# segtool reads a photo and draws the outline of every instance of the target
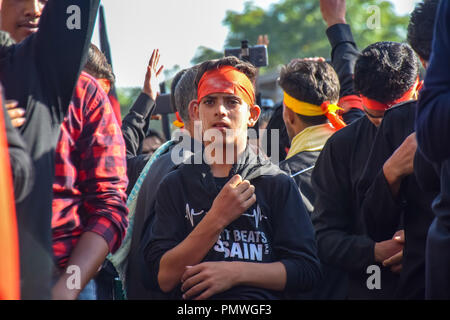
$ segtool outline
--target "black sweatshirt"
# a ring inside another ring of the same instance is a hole
[[[80,29],[68,29],[67,21],[71,15],[66,11],[74,2],[70,0],[49,0],[40,19],[39,31],[16,45],[12,45],[8,35],[4,32],[0,32],[0,78],[5,90],[5,98],[17,100],[19,107],[25,109],[25,116],[27,120],[20,130],[34,165],[35,181],[32,191],[22,202],[17,204],[17,210],[21,264],[21,289],[22,299],[50,299],[50,292],[53,257],[51,241],[52,189],[54,173],[54,151],[60,131],[60,125],[63,120],[71,100],[72,94],[83,66],[90,42],[99,3],[99,0],[80,0],[76,2],[80,10]]]
[[[250,181],[255,187],[257,202],[237,219],[225,228],[217,242],[202,261],[240,261],[264,263],[278,261],[283,262],[287,272],[286,292],[307,291],[313,288],[321,276],[320,266],[316,254],[316,246],[313,228],[300,196],[298,189],[293,180],[268,161],[256,160],[256,155],[247,148],[236,165],[231,170],[228,179],[237,174]],[[210,171],[210,167],[205,164],[198,165],[184,164],[178,169],[170,173],[161,183],[157,193],[155,222],[152,227],[148,243],[144,243],[144,254],[154,287],[158,288],[157,278],[160,259],[166,252],[179,244],[195,227],[210,208],[220,190]],[[282,297],[282,293],[254,287],[239,286],[212,297],[216,299],[274,299]],[[173,289],[173,297],[181,298],[180,287]]]
[[[370,275],[366,273],[368,267],[375,264],[374,253],[375,242],[368,236],[364,227],[364,222],[359,210],[359,203],[357,197],[357,183],[364,169],[377,129],[365,116],[347,126],[329,138],[317,161],[312,174],[312,183],[316,196],[316,200],[312,219],[316,232],[319,257],[323,262],[347,271],[349,278],[349,290],[348,297],[354,299],[387,299],[392,298],[398,278],[386,268],[381,268],[381,290],[369,290],[366,285],[367,280]]]
[[[11,168],[13,179],[15,201],[19,202],[29,194],[33,185],[34,172],[31,160],[26,150],[26,147],[19,133],[13,126],[5,107],[1,106],[3,108],[5,124]]]
[[[433,217],[431,206],[432,202],[437,195],[435,191],[425,191],[421,189],[414,174],[405,177],[402,181],[398,197],[394,199],[383,172],[383,164],[414,130],[416,110],[417,103],[413,100],[394,107],[386,112],[382,123],[378,130],[366,168],[361,178],[359,192],[365,193],[361,209],[370,236],[378,241],[389,240],[402,223],[405,234],[405,245],[397,297],[401,299],[425,299],[425,249],[427,233]],[[428,181],[434,180],[434,185],[439,184],[439,178],[434,169],[422,156],[419,151],[416,155],[414,170],[421,172],[421,176],[426,176]]]

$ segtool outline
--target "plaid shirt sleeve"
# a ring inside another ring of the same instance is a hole
[[[83,130],[77,142],[78,148],[82,151],[80,155],[80,167],[78,173],[79,189],[83,195],[83,204],[81,209],[84,213],[84,232],[91,231],[103,237],[107,242],[111,252],[115,252],[120,246],[125,235],[128,222],[128,210],[126,206],[126,189],[128,181],[126,174],[126,154],[125,145],[121,131],[108,98],[95,81],[92,79],[86,82],[86,87],[80,89],[85,102]]]

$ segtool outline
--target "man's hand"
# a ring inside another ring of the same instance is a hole
[[[25,123],[26,119],[24,118],[25,112],[25,110],[16,106],[18,106],[18,102],[14,100],[9,100],[5,102],[6,109],[11,120],[12,125],[16,128],[20,127]]]
[[[159,62],[160,56],[159,49],[154,49],[147,68],[144,85],[142,91],[155,101],[159,93],[159,88],[160,76],[165,66],[159,66]]]
[[[254,194],[255,188],[249,181],[246,180],[242,181],[241,175],[235,175],[226,184],[215,199],[211,208],[208,214],[214,214],[224,228],[236,219],[256,202],[256,195]]]
[[[374,252],[376,261],[381,263],[390,258],[392,258],[397,254],[403,251],[404,244],[404,240],[403,229],[394,235],[393,239],[375,243],[375,248]]]
[[[410,134],[386,162],[384,166],[387,169],[392,172],[391,176],[398,178],[402,178],[413,173],[414,171],[414,159],[417,148],[416,132]]]
[[[393,195],[396,196],[400,188],[401,181],[404,177],[413,173],[414,171],[414,159],[417,148],[416,132],[414,132],[407,137],[404,141],[396,150],[388,160],[384,163],[383,168],[383,172],[387,181],[389,184]]]
[[[402,269],[402,268],[403,249],[401,251],[389,258],[383,261],[383,266],[388,267],[390,266],[393,273],[400,273]],[[404,245],[405,241],[404,234],[404,230],[398,230],[394,235],[392,239],[396,241],[400,244]]]
[[[326,59],[322,57],[309,57],[305,58],[302,58],[301,61],[305,61],[320,62],[326,62]]]
[[[185,271],[181,278],[182,286],[181,290],[184,292],[183,299],[189,299],[194,298],[194,300],[202,300],[207,299],[213,295],[223,292],[235,286],[237,283],[239,272],[236,268],[237,264],[230,262],[205,262],[194,266],[187,266]]]
[[[257,45],[264,45],[268,46],[269,44],[269,40],[268,35],[260,35],[258,36]]]
[[[320,0],[320,7],[323,19],[327,23],[328,27],[330,27],[336,24],[346,24],[346,21],[345,17],[346,13],[346,0]]]

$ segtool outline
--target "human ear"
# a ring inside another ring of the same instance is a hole
[[[188,110],[190,119],[194,121],[199,120],[199,103],[196,101],[198,100],[193,100],[189,103]]]
[[[248,127],[253,127],[256,123],[261,113],[261,110],[259,106],[257,105],[252,105],[254,106],[250,106],[250,115],[248,121]]]

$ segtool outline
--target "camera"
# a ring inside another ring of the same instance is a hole
[[[231,48],[225,49],[225,56],[233,56],[237,57],[242,60],[250,63],[256,67],[263,67],[268,66],[268,53],[266,45],[258,45],[249,47],[246,39],[241,42],[241,48]]]

